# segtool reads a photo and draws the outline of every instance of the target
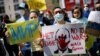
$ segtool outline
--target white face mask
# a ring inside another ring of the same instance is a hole
[[[63,14],[57,13],[54,17],[56,21],[61,21],[64,17],[64,15]]]

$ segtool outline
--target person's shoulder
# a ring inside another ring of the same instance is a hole
[[[24,22],[26,20],[22,17],[20,18],[15,22]]]
[[[71,23],[76,23],[78,20],[75,18],[70,18]]]

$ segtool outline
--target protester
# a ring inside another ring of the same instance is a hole
[[[34,39],[32,43],[32,56],[44,56],[43,51],[43,50],[39,44],[39,43],[41,39]],[[36,20],[38,21],[39,20],[39,16],[37,12],[35,11],[31,11],[30,15],[29,19],[30,17],[30,21],[31,19]],[[40,32],[41,32],[40,26],[39,28]],[[40,38],[41,38],[41,37],[40,36]]]
[[[29,20],[29,10],[27,4],[23,3],[20,3],[19,6],[19,12],[21,16],[21,18],[20,18],[15,22],[26,22],[24,21]],[[31,43],[29,42],[25,42],[27,43],[20,43],[19,51],[20,49],[19,54],[20,55],[27,56],[31,56]],[[22,53],[21,54],[21,52],[22,52]]]
[[[46,10],[44,13],[44,17],[49,20],[51,25],[54,23],[54,19],[52,14],[50,10]]]
[[[71,23],[83,23],[86,27],[87,22],[87,18],[84,18],[83,13],[83,11],[81,7],[77,6],[72,10],[72,14],[73,18],[69,19],[71,20]]]
[[[95,11],[100,11],[100,2],[96,2],[95,7]]]
[[[17,44],[11,45],[9,44],[9,40],[7,36],[4,34],[3,33],[4,44],[7,51],[9,55],[10,56],[14,56],[14,55],[18,56],[19,48],[18,50],[18,45]],[[6,24],[12,23],[11,22],[8,15],[4,15],[3,18],[3,22]],[[7,29],[6,27],[4,33],[8,30]],[[13,53],[14,53],[14,54],[13,55]]]
[[[19,10],[20,18],[15,22],[21,22],[25,21],[29,19],[29,10],[26,4],[24,3],[20,3],[22,4],[19,4],[18,10],[19,8],[18,12]]]
[[[3,20],[1,15],[0,20],[0,55],[2,56],[6,56],[6,50],[4,49],[4,45],[2,39],[3,41],[3,36],[2,33],[3,35],[5,28],[4,30],[5,27],[3,22],[1,21]]]
[[[60,7],[56,7],[53,9],[54,13],[54,18],[56,22],[56,24],[61,24],[70,23],[64,20],[64,15],[63,11]]]
[[[89,4],[85,4],[84,7],[84,14],[83,12],[84,16],[84,17],[88,18],[88,17],[90,13],[90,8]]]
[[[98,35],[100,31],[100,16],[99,15],[100,15],[100,2],[96,2],[96,4],[95,4],[95,11],[93,11],[90,13],[88,20],[89,21],[88,23],[89,23],[89,26],[91,26],[91,29],[94,29],[92,30],[94,32],[94,31],[97,31],[97,32],[95,32],[94,34],[91,34],[95,36],[96,39],[96,41],[93,43],[93,46],[90,49],[89,51],[90,51],[91,56],[100,56],[100,35]],[[94,27],[93,25],[95,25]],[[97,32],[98,32],[98,33]],[[97,35],[96,35],[97,34]]]
[[[69,19],[71,20],[71,23],[83,23],[84,25],[84,30],[86,28],[87,20],[87,18],[84,18],[83,15],[83,11],[81,7],[80,6],[76,6],[73,10],[72,8],[72,14],[73,18]],[[81,55],[80,53],[79,55]],[[86,35],[86,34],[85,33],[85,35]]]
[[[53,10],[54,14],[54,18],[56,21],[55,25],[61,25],[70,24],[70,23],[64,20],[64,14],[61,8],[59,7],[55,7]],[[69,53],[71,53],[73,51],[69,48],[66,48]],[[62,55],[65,56],[78,56],[76,55]],[[60,51],[61,50],[63,49],[58,49],[60,50],[56,50],[55,53]],[[65,43],[69,43],[70,39],[68,42]],[[57,47],[60,48],[60,47],[61,46]],[[59,38],[58,37],[58,39],[59,39]],[[59,45],[59,44],[58,43],[58,45]],[[66,51],[65,50],[65,52],[66,52]]]
[[[37,12],[39,16],[39,22],[41,26],[50,25],[52,25],[48,19],[44,17],[44,11],[41,15],[39,9],[35,9],[36,13]]]

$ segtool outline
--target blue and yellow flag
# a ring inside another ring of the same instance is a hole
[[[36,38],[40,37],[40,32],[38,28],[39,24],[38,22],[33,20],[30,20],[25,22],[15,23],[7,24],[8,34],[9,32],[10,41],[9,41],[11,45],[19,43],[28,42],[29,42]]]

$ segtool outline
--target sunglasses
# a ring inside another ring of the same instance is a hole
[[[55,11],[55,14],[60,13],[62,13],[62,11]]]

